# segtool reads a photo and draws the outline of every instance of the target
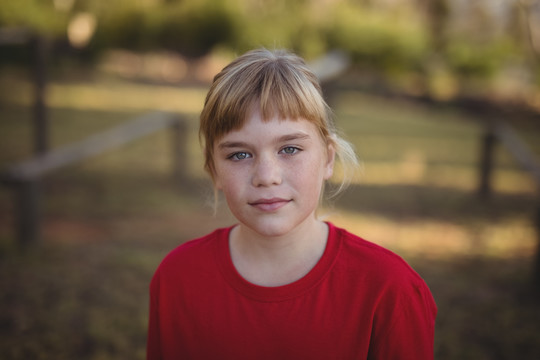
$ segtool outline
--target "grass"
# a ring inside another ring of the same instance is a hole
[[[404,102],[373,97],[361,93],[349,92],[340,95],[335,105],[337,123],[355,145],[364,165],[346,194],[320,211],[330,220],[370,240],[381,244],[404,256],[429,284],[439,307],[435,344],[436,359],[540,359],[540,307],[530,284],[537,238],[531,216],[539,204],[533,183],[503,150],[498,151],[494,186],[497,194],[488,202],[480,202],[475,194],[478,144],[482,129],[456,109],[436,110]],[[190,122],[186,156],[193,181],[178,185],[171,178],[170,138],[165,130],[114,151],[55,172],[42,181],[42,242],[24,252],[19,251],[13,235],[13,198],[8,188],[0,188],[0,336],[0,347],[3,359],[144,359],[147,313],[147,288],[154,270],[165,254],[178,244],[234,221],[222,203],[217,217],[211,216],[209,187],[202,170],[195,121]],[[54,82],[49,95],[54,105],[50,112],[52,147],[60,146],[119,124],[154,107],[194,114],[202,90],[131,84],[102,79],[90,84]],[[30,156],[32,152],[28,82],[0,73],[0,90],[8,87],[14,91],[0,93],[0,165],[4,166]],[[182,94],[193,94],[189,104],[181,102]],[[538,154],[539,144],[530,144]]]

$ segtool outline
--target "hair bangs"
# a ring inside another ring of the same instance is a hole
[[[261,80],[260,86],[257,93],[258,97],[255,104],[259,107],[263,120],[267,121],[273,118],[296,120],[300,118],[315,122],[325,118],[326,114],[321,109],[320,102],[314,101],[321,96],[312,83],[300,78],[292,71],[285,66],[273,66],[272,71],[268,71]]]

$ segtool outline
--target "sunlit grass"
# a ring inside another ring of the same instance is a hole
[[[473,192],[477,191],[479,184],[479,171],[477,167],[455,164],[448,164],[440,163],[430,164],[420,161],[409,161],[405,159],[401,161],[363,161],[360,167],[355,173],[352,179],[352,184],[365,185],[398,185],[402,184],[440,187],[441,189],[450,188]],[[497,193],[520,194],[527,194],[534,197],[537,190],[537,186],[533,178],[525,171],[518,169],[511,169],[499,168],[494,170],[492,180],[493,191]],[[339,182],[343,177],[343,170],[337,163],[333,182]]]
[[[358,213],[340,210],[328,211],[326,218],[334,223],[398,253],[405,257],[416,257],[436,259],[451,259],[457,257],[468,257],[483,256],[499,258],[512,258],[529,256],[535,252],[537,244],[535,230],[531,221],[525,218],[513,218],[494,223],[490,221],[476,221],[469,223],[458,223],[446,220],[415,220],[408,218],[400,220],[392,220],[384,216]]]
[[[347,92],[337,101],[336,120],[348,140],[353,143],[363,166],[352,181],[357,184],[384,184],[389,185],[404,184],[473,190],[478,187],[481,141],[483,130],[480,124],[470,117],[452,109],[445,110],[433,109],[401,101],[386,103],[382,99],[356,92]],[[495,153],[495,169],[493,174],[492,185],[495,192],[510,193],[525,193],[533,195],[536,191],[537,187],[530,175],[516,164],[515,160],[504,148],[498,147]],[[338,166],[336,180],[340,179],[341,173]],[[537,143],[532,144],[540,148]]]
[[[83,110],[94,110],[120,112],[147,111],[156,110],[196,114],[202,109],[207,88],[186,88],[170,86],[130,83],[108,78],[101,81],[82,83],[70,83],[52,82],[47,85],[46,100],[49,107]],[[10,104],[21,106],[31,106],[33,102],[34,90],[32,82],[25,78],[16,77],[6,72],[0,74],[0,86],[2,100]]]

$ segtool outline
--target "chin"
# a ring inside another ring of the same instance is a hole
[[[263,227],[252,228],[251,229],[256,232],[260,235],[266,237],[280,237],[285,235],[289,233],[290,229],[287,227],[270,227],[267,226]]]
[[[295,226],[289,222],[281,221],[263,221],[265,222],[254,223],[242,222],[243,226],[260,235],[266,237],[278,237],[283,236],[289,233]]]

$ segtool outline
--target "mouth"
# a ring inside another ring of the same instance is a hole
[[[269,199],[259,199],[252,202],[249,202],[249,205],[253,206],[259,210],[267,212],[275,211],[279,209],[288,204],[288,203],[293,200],[288,199],[278,198],[273,198]]]

